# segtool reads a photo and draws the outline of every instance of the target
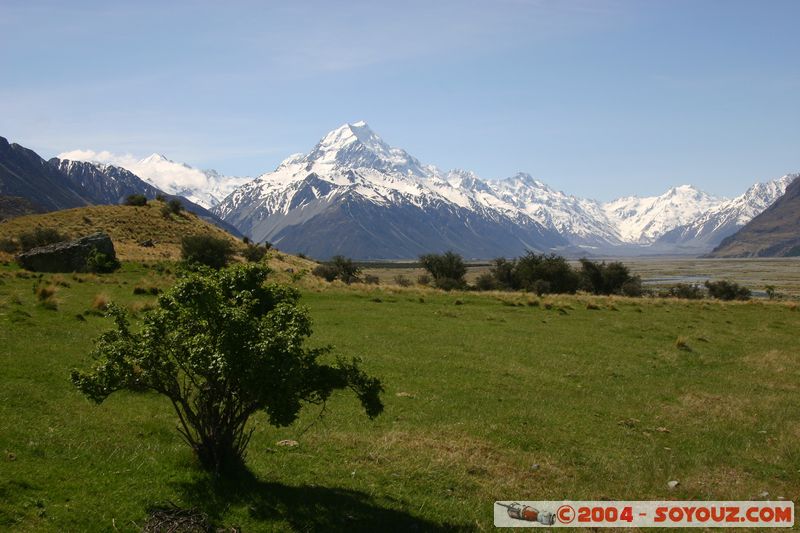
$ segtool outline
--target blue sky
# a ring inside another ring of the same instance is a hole
[[[626,194],[654,195],[673,185],[692,183],[714,194],[735,196],[753,182],[800,170],[800,1],[539,1],[535,0],[364,2],[51,2],[0,0],[0,135],[38,151],[45,158],[73,149],[106,150],[143,156],[156,151],[201,168],[214,168],[227,174],[256,175],[274,168],[288,153],[308,151],[322,135],[341,124],[363,119],[390,144],[402,147],[426,163],[473,170],[485,178],[501,178],[523,170],[568,193],[605,200]]]

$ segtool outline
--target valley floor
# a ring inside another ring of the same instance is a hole
[[[660,287],[683,283],[702,283],[706,280],[731,280],[746,286],[752,290],[755,296],[763,296],[766,285],[773,285],[777,292],[788,298],[800,298],[800,258],[771,258],[713,259],[678,257],[627,257],[618,259],[606,257],[605,261],[620,261],[630,268],[632,274],[641,276],[646,287]],[[412,263],[399,261],[392,263],[363,263],[364,273],[377,276],[385,284],[392,284],[397,275],[402,275],[413,281],[425,271]],[[472,262],[468,267],[467,280],[472,283],[481,274],[490,270],[490,261]],[[573,265],[579,266],[578,262],[574,260]]]
[[[315,321],[314,344],[335,346],[337,354],[360,356],[366,370],[384,381],[386,412],[371,423],[351,395],[335,395],[320,419],[320,408],[308,407],[299,421],[288,428],[273,428],[259,415],[247,458],[250,474],[223,486],[200,474],[175,429],[176,421],[168,402],[154,395],[118,394],[99,407],[88,402],[69,384],[69,369],[88,366],[92,339],[112,324],[93,310],[99,299],[117,302],[140,314],[156,297],[132,294],[135,286],[166,288],[173,279],[168,271],[126,262],[121,272],[109,275],[44,275],[41,280],[6,265],[0,272],[0,529],[58,531],[137,530],[144,524],[149,506],[171,503],[204,511],[218,524],[247,530],[491,530],[494,500],[599,499],[756,499],[764,497],[800,500],[800,352],[796,349],[800,314],[796,302],[729,303],[583,296],[538,298],[520,293],[454,293],[390,287],[304,285],[303,300]],[[40,306],[31,288],[38,282],[56,286],[56,309]],[[681,265],[653,267],[637,263],[633,271],[683,276]],[[797,270],[784,264],[788,287],[797,285]],[[276,446],[281,439],[297,439],[298,447]],[[771,268],[768,263],[753,263],[753,280],[757,268]]]

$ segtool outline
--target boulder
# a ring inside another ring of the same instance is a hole
[[[116,255],[112,240],[107,234],[99,232],[75,240],[62,242],[35,248],[20,254],[16,258],[17,262],[25,269],[40,272],[85,272],[89,270],[87,263],[89,257],[95,250],[106,255],[109,259],[116,260]]]

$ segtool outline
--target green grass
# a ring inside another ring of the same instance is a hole
[[[127,263],[119,274],[103,275],[24,277],[7,266],[0,275],[0,529],[62,531],[137,530],[146,520],[148,507],[168,502],[205,511],[218,525],[239,526],[245,531],[280,530],[437,529],[491,529],[494,499],[753,499],[766,490],[772,498],[800,499],[800,351],[796,348],[800,311],[780,302],[721,303],[516,295],[352,288],[305,289],[303,301],[315,319],[314,344],[333,344],[339,354],[363,356],[365,370],[384,380],[386,411],[375,421],[368,420],[351,394],[335,395],[320,419],[320,408],[310,406],[291,428],[273,428],[259,415],[247,458],[248,472],[231,481],[215,482],[200,473],[174,429],[176,421],[167,402],[155,395],[116,394],[99,407],[88,402],[68,382],[70,368],[87,366],[93,337],[112,325],[92,308],[97,295],[137,308],[155,301],[154,296],[132,294],[136,285],[167,287],[171,281],[153,270]],[[56,286],[56,309],[42,305],[33,290],[35,284]],[[275,445],[282,438],[300,442],[293,448]],[[675,491],[666,488],[669,480],[681,481]]]

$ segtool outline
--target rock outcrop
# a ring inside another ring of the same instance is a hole
[[[103,253],[108,260],[116,260],[116,255],[112,240],[107,234],[99,232],[76,240],[62,242],[36,248],[20,254],[16,258],[17,262],[25,269],[40,272],[85,272],[90,270],[90,257],[95,253]]]

